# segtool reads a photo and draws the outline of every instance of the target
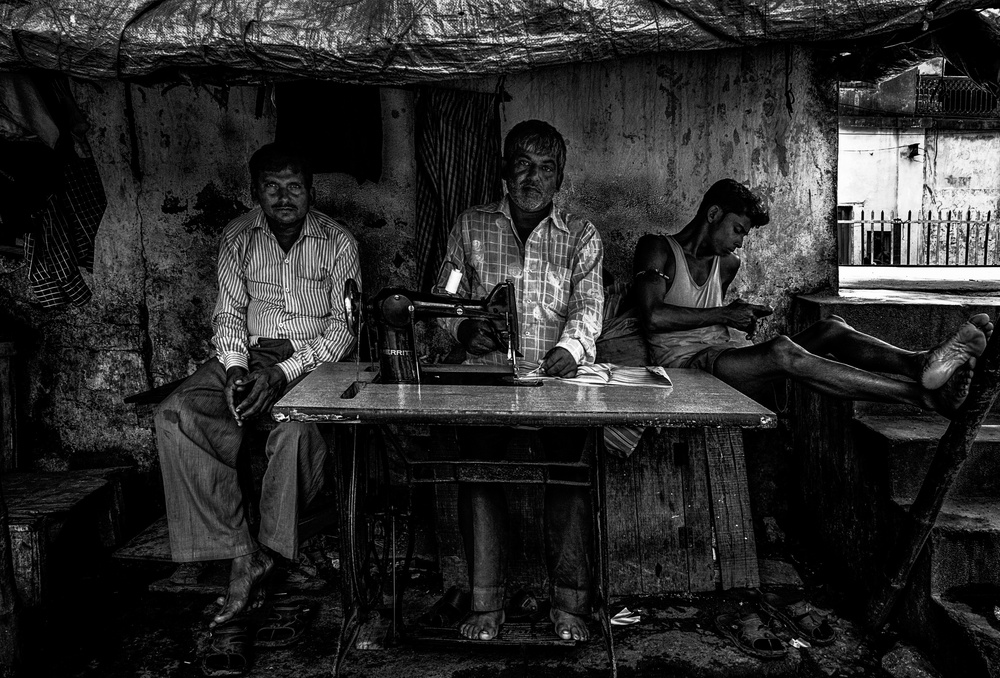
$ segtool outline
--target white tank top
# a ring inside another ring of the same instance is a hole
[[[686,366],[686,360],[707,347],[732,342],[734,346],[751,345],[742,332],[737,333],[724,325],[713,325],[694,329],[651,333],[647,335],[652,363],[668,367]],[[663,298],[663,304],[692,308],[707,308],[723,306],[720,266],[720,257],[714,257],[708,277],[704,284],[698,285],[694,280],[687,265],[685,252],[672,236],[665,236],[675,258],[675,273],[671,286]]]

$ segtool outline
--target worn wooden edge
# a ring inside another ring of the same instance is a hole
[[[768,429],[777,427],[777,415],[748,415],[735,418],[731,416],[724,422],[712,416],[699,416],[695,414],[673,414],[661,417],[629,413],[602,413],[597,421],[592,413],[559,412],[559,424],[553,424],[553,413],[511,412],[492,412],[464,409],[410,411],[368,409],[349,411],[334,407],[326,408],[315,407],[306,412],[294,407],[276,407],[272,411],[273,418],[279,422],[295,421],[313,423],[364,423],[480,425],[577,426],[617,426],[691,428],[739,428]]]

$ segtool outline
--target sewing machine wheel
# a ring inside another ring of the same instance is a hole
[[[354,279],[348,278],[344,284],[344,297],[345,319],[348,329],[353,336],[357,337],[359,332],[361,316],[361,306],[362,302],[360,289]]]

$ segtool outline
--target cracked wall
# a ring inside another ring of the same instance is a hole
[[[155,449],[149,417],[122,403],[123,396],[185,376],[209,355],[210,317],[216,299],[214,269],[218,235],[227,221],[251,204],[246,159],[255,148],[272,138],[276,118],[269,106],[256,116],[256,87],[231,87],[225,106],[205,89],[179,85],[168,90],[131,86],[132,130],[128,125],[126,86],[116,82],[74,85],[92,124],[90,135],[110,203],[97,239],[92,301],[85,307],[46,312],[32,308],[22,272],[0,276],[6,332],[17,339],[26,419],[22,431],[27,466],[52,469],[123,464],[155,469]],[[550,69],[508,76],[505,86],[513,98],[504,106],[503,131],[529,116],[550,120],[567,136],[569,160],[562,199],[594,220],[604,235],[609,271],[627,278],[634,243],[646,231],[675,232],[691,217],[706,185],[719,177],[734,176],[762,189],[772,204],[773,222],[747,240],[744,268],[733,292],[778,306],[771,332],[783,327],[791,294],[832,285],[836,274],[833,241],[836,158],[835,89],[817,74],[809,53],[804,50],[756,49],[675,54]],[[383,175],[381,181],[360,183],[345,174],[317,175],[318,207],[345,221],[360,241],[366,290],[411,283],[413,268],[414,174],[411,91],[383,89]],[[492,92],[495,79],[462,84]]]

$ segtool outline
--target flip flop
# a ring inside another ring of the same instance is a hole
[[[777,659],[785,657],[787,653],[787,648],[768,628],[763,622],[757,613],[742,614],[726,614],[718,615],[715,619],[716,627],[722,635],[732,641],[738,649],[749,655],[762,659]]]
[[[424,626],[438,628],[452,628],[462,619],[469,610],[470,606],[469,594],[458,587],[453,585],[439,600],[435,602],[429,610],[418,618],[418,623]]]
[[[277,600],[270,606],[267,615],[256,632],[256,644],[265,647],[285,647],[293,644],[299,640],[308,627],[313,606],[302,600]]]
[[[210,644],[200,663],[203,674],[210,677],[245,675],[249,670],[252,657],[253,637],[253,625],[248,618],[238,618],[217,626],[210,631]]]
[[[818,610],[805,600],[800,600],[790,603],[785,603],[776,594],[763,594],[759,602],[761,608],[765,613],[778,619],[794,633],[801,636],[810,643],[817,646],[826,646],[832,644],[836,638],[836,631],[827,620],[828,614]]]

